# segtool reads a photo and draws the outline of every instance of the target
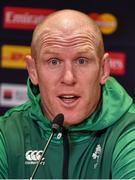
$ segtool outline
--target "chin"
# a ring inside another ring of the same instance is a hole
[[[64,126],[66,127],[79,124],[84,120],[78,119],[73,118],[75,119],[73,120],[71,120],[67,119],[69,120],[65,119],[64,122]],[[74,119],[72,118],[71,118],[69,119]]]

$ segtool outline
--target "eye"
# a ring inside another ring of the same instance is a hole
[[[86,64],[88,63],[88,62],[86,58],[80,57],[82,58],[77,59],[77,64],[83,64],[81,65]]]
[[[51,59],[49,61],[50,66],[51,65],[59,65],[61,62],[59,59],[55,58]]]

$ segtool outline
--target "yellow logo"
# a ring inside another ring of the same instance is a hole
[[[30,54],[30,47],[28,46],[23,46],[7,45],[3,45],[2,48],[2,67],[7,68],[17,68],[24,69],[26,68],[25,61],[24,59],[27,54]]]
[[[115,32],[117,28],[118,24],[116,17],[112,14],[110,13],[104,13],[100,14],[96,13],[90,13],[89,16],[94,19],[97,24],[98,25],[100,29],[103,34],[111,34]]]

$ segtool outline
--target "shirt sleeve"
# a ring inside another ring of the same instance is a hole
[[[119,139],[117,143],[113,154],[112,169],[112,178],[115,179],[135,179],[135,128],[132,128],[125,132]]]
[[[5,149],[5,142],[3,137],[0,131],[0,179],[8,179],[8,168],[7,155]]]

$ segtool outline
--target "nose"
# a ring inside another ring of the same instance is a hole
[[[62,83],[69,85],[74,85],[76,82],[76,76],[75,69],[74,69],[72,64],[66,64],[64,69],[63,72],[62,79]]]

